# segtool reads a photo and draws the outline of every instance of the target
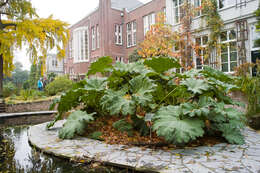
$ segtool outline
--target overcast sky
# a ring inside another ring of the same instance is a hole
[[[78,21],[83,18],[89,13],[97,7],[98,5],[99,0],[47,0],[31,0],[31,1],[33,5],[37,10],[38,15],[45,18],[50,16],[51,14],[53,15],[55,19],[59,19],[66,22],[70,24],[74,24]],[[25,69],[29,70],[31,64],[25,50],[21,50],[23,51],[16,51],[15,54],[15,61],[20,61],[23,65],[23,69]],[[149,0],[138,0],[144,3],[151,1]]]

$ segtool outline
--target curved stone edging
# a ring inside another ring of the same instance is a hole
[[[46,123],[30,127],[28,131],[28,135],[30,143],[44,152],[57,156],[72,159],[74,158],[87,161],[91,160],[104,162],[111,165],[122,167],[126,167],[137,170],[151,171],[163,173],[176,173],[180,172],[205,173],[239,172],[244,173],[260,173],[260,135],[247,127],[244,132],[246,144],[239,146],[240,145],[218,144],[212,147],[200,146],[202,147],[179,149],[166,151],[162,150],[145,149],[136,147],[131,147],[123,145],[111,145],[98,141],[86,138],[78,138],[71,140],[60,140],[58,137],[58,130],[65,121],[60,121],[51,129],[46,131]]]

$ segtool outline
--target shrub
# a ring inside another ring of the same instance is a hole
[[[62,118],[63,113],[72,110],[80,104],[83,111],[87,114],[97,113],[93,115],[93,120],[99,116],[107,116],[107,115],[120,117],[120,120],[112,126],[121,131],[127,131],[130,136],[132,129],[137,130],[143,135],[148,135],[150,128],[159,136],[164,137],[169,143],[178,144],[185,144],[198,138],[208,134],[215,135],[221,135],[230,143],[241,144],[245,142],[240,130],[244,127],[245,116],[234,108],[226,105],[239,105],[239,103],[233,101],[228,95],[229,91],[239,88],[231,83],[236,78],[223,73],[206,66],[201,70],[192,69],[181,74],[168,71],[174,68],[180,68],[178,61],[172,58],[164,57],[157,57],[128,64],[118,63],[111,67],[110,64],[102,64],[97,61],[95,65],[95,72],[102,72],[109,71],[110,75],[106,78],[93,78],[84,80],[76,84],[68,92],[61,96],[60,100],[54,100],[58,105],[58,115],[53,122],[49,124],[50,128],[56,121]],[[60,137],[65,138],[71,138],[77,130],[75,122],[67,122],[67,126],[74,128],[61,130]],[[82,121],[80,126],[87,127],[88,122]],[[98,64],[103,66],[99,68],[103,71],[98,71]],[[71,134],[65,133],[64,130],[68,130]],[[81,116],[73,114],[70,116],[77,116]]]
[[[3,85],[3,95],[4,97],[8,97],[11,96],[11,95],[16,93],[17,92],[17,88],[15,86],[12,82],[9,82]]]
[[[70,80],[65,76],[62,76],[55,78],[55,80],[47,85],[45,89],[46,93],[51,96],[55,95],[62,92],[65,92],[71,88],[73,82]]]

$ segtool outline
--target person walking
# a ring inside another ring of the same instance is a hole
[[[37,83],[38,87],[38,90],[41,91],[43,90],[43,84],[41,78],[40,78]]]

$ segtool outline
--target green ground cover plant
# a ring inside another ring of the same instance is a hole
[[[233,101],[228,95],[229,92],[238,88],[236,85],[232,84],[236,77],[230,76],[206,66],[201,70],[192,69],[183,73],[177,73],[171,70],[180,68],[180,65],[176,59],[167,57],[156,57],[127,64],[121,63],[117,63],[113,65],[110,57],[104,57],[91,65],[89,74],[102,73],[108,74],[107,77],[100,77],[86,76],[86,79],[74,84],[70,90],[54,101],[52,108],[57,104],[58,114],[54,121],[48,124],[49,129],[57,121],[61,119],[66,112],[80,109],[80,112],[70,114],[68,120],[60,131],[59,137],[63,139],[71,138],[76,135],[81,135],[83,130],[86,130],[88,123],[102,117],[118,117],[120,120],[112,125],[120,131],[126,131],[128,135],[131,135],[133,130],[138,130],[141,135],[151,135],[151,131],[159,136],[164,138],[168,143],[179,145],[184,145],[205,135],[210,135],[223,136],[229,143],[236,144],[244,144],[244,139],[241,130],[244,126],[245,116],[229,105],[241,105]],[[98,65],[101,66],[99,71]],[[106,63],[101,63],[105,60]]]

